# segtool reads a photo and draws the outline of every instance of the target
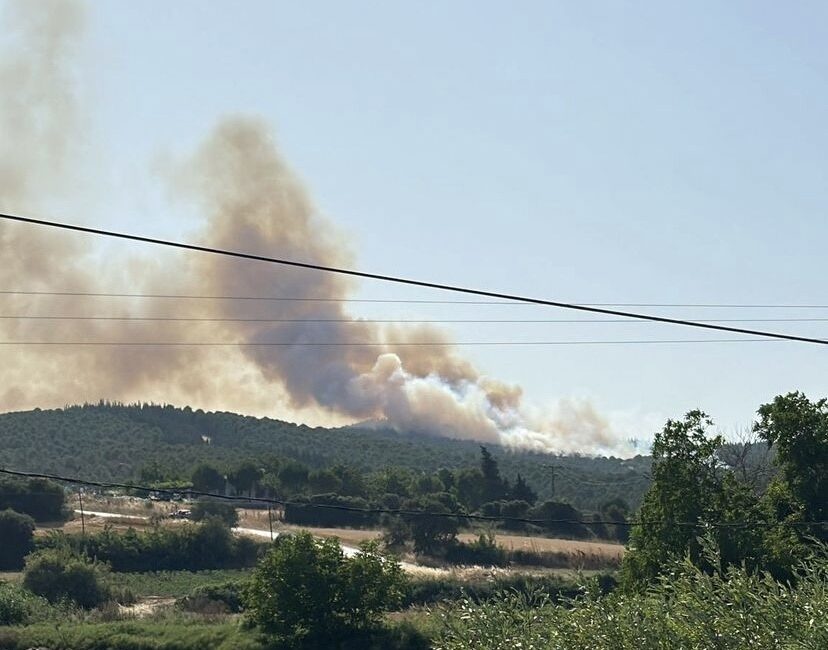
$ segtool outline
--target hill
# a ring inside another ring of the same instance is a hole
[[[442,467],[453,469],[479,464],[480,443],[404,433],[373,427],[321,428],[272,419],[149,404],[131,405],[102,403],[54,409],[0,414],[0,464],[8,468],[68,475],[100,480],[138,480],[143,469],[151,465],[169,468],[185,475],[197,464],[205,461],[228,467],[243,461],[269,455],[294,459],[316,469],[343,462],[368,472],[394,466],[432,473]],[[512,450],[488,444],[489,450],[496,456],[504,475],[512,479],[519,471],[542,497],[564,499],[583,510],[592,510],[611,498],[622,497],[635,508],[648,486],[649,457],[638,456],[632,459],[577,456],[560,456]]]

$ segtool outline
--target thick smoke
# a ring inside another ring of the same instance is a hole
[[[59,206],[68,221],[76,216],[64,207],[76,198],[76,170],[88,143],[83,138],[83,105],[75,62],[82,43],[84,24],[83,4],[70,0],[21,0],[3,3],[0,60],[0,211],[60,218],[53,206]],[[101,399],[176,401],[207,405],[220,403],[229,383],[244,387],[244,398],[227,402],[228,407],[255,411],[280,405],[274,390],[265,384],[254,366],[240,364],[237,351],[176,348],[98,348],[47,346],[3,346],[0,368],[0,409],[15,409],[53,406]],[[103,264],[88,238],[7,222],[0,222],[0,290],[121,291],[177,291],[176,280],[164,258],[152,257],[126,260],[123,256]],[[1,319],[0,341],[108,341],[152,339],[183,340],[188,332],[176,326],[150,328],[118,322],[70,321],[41,321]],[[1,295],[1,314],[148,316],[170,315],[170,306],[161,302],[138,301],[131,305],[120,301],[87,298]],[[209,338],[207,327],[199,331]]]
[[[204,255],[185,256],[154,251],[113,263],[100,261],[87,239],[0,222],[0,290],[13,288],[162,293],[283,296],[302,300],[256,304],[260,314],[283,322],[158,323],[150,327],[118,322],[0,320],[0,335],[4,340],[171,341],[230,341],[247,344],[279,342],[280,346],[130,348],[36,347],[5,348],[8,361],[0,367],[0,407],[9,409],[106,399],[167,401],[282,416],[289,413],[333,424],[375,418],[399,429],[547,451],[608,450],[617,446],[610,427],[586,402],[563,402],[543,411],[526,406],[520,389],[483,375],[451,345],[444,332],[429,326],[382,326],[352,317],[345,302],[355,285],[343,276]],[[82,32],[83,12],[75,1],[15,2],[5,23],[14,42],[0,62],[0,206],[4,211],[38,213],[43,196],[71,195],[71,167],[80,148],[77,118],[82,114],[71,65]],[[356,266],[345,238],[317,211],[303,187],[281,157],[265,124],[253,119],[235,118],[223,120],[191,158],[178,164],[172,183],[187,196],[196,199],[206,219],[199,239],[208,245],[333,266]],[[239,316],[238,302],[141,300],[128,303],[86,298],[2,297],[4,313],[72,314],[230,318]],[[433,345],[398,346],[405,342]]]
[[[610,427],[588,405],[575,402],[559,405],[554,416],[533,416],[522,405],[521,389],[483,376],[449,344],[443,333],[425,325],[384,327],[353,318],[345,307],[352,285],[344,276],[290,268],[281,268],[203,256],[196,269],[194,291],[220,295],[264,295],[311,299],[279,304],[279,318],[295,322],[235,324],[232,329],[237,340],[256,343],[279,341],[285,346],[245,347],[245,355],[268,378],[283,385],[295,408],[315,404],[355,419],[382,418],[398,429],[547,450],[613,447]],[[204,235],[211,245],[330,266],[351,266],[353,258],[342,236],[318,214],[303,187],[279,155],[266,126],[252,119],[225,119],[186,166],[186,185],[199,199],[208,220]],[[394,346],[402,342],[431,343],[435,345]],[[234,306],[225,304],[227,318],[232,316]],[[358,344],[388,342],[379,347]]]

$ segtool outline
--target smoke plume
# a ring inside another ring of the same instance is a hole
[[[245,344],[239,347],[95,348],[70,347],[14,348],[14,358],[0,369],[0,408],[22,408],[100,399],[165,401],[283,416],[286,412],[335,424],[370,419],[383,421],[396,429],[546,451],[609,450],[617,445],[610,425],[585,402],[565,401],[545,410],[526,405],[520,388],[483,375],[451,345],[444,332],[426,325],[382,325],[357,319],[346,306],[355,284],[344,276],[206,255],[186,256],[153,252],[116,265],[98,259],[87,240],[15,224],[0,224],[0,247],[5,262],[0,270],[0,288],[53,289],[76,291],[134,291],[199,295],[263,295],[303,299],[268,303],[267,316],[281,322],[242,322],[160,323],[148,329],[121,322],[45,322],[1,321],[0,334],[4,340],[99,340],[228,341]],[[172,180],[175,188],[198,204],[205,221],[198,239],[207,245],[331,266],[355,266],[355,257],[343,235],[319,213],[305,189],[282,158],[266,124],[255,119],[238,117],[222,120],[193,155],[177,165]],[[0,130],[0,205],[5,212],[38,212],[41,197],[66,191],[71,160],[76,148],[80,108],[70,67],[82,33],[83,15],[77,2],[14,2],[7,24],[12,25],[16,55],[0,59]],[[87,298],[4,297],[5,312],[95,314],[155,317],[181,313],[183,305],[161,299],[114,303]],[[197,301],[187,304],[187,315],[215,319],[239,316],[235,301]]]

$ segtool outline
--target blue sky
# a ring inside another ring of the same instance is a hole
[[[112,0],[89,5],[86,46],[77,72],[88,106],[89,169],[98,183],[89,210],[81,220],[151,235],[184,237],[193,230],[197,216],[171,200],[155,172],[160,161],[190,152],[222,115],[257,114],[271,124],[284,153],[305,182],[322,212],[349,235],[361,269],[576,302],[828,303],[825,287],[828,187],[826,181],[828,4],[813,2],[519,2],[131,2]],[[535,402],[570,396],[591,398],[602,412],[649,427],[694,407],[706,409],[727,431],[748,424],[757,406],[780,392],[802,388],[813,397],[828,394],[825,349],[781,342],[702,345],[470,349],[471,359],[492,375],[521,384]],[[457,340],[705,338],[689,329],[643,324],[453,326]],[[442,318],[566,318],[567,313],[533,307],[355,307],[366,316]],[[655,312],[691,318],[828,317],[827,310],[651,309]],[[826,323],[755,323],[760,327],[828,337]],[[365,282],[359,292],[366,297],[435,297]]]

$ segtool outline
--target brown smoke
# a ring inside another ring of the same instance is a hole
[[[82,3],[71,0],[19,0],[4,4],[4,46],[0,56],[0,211],[36,215],[72,199],[75,167],[86,143],[80,140],[82,108],[73,65],[82,42],[84,15]],[[226,380],[245,387],[245,398],[232,405],[255,410],[279,404],[272,388],[265,387],[256,368],[240,365],[238,351],[176,348],[106,348],[14,346],[1,348],[4,362],[0,365],[0,408],[13,409],[54,406],[103,398],[130,400],[183,401],[208,405],[227,393]],[[124,272],[121,262],[102,265],[88,239],[4,221],[0,225],[0,290],[106,291],[108,287],[128,291],[180,289],[163,258],[147,258],[132,262],[130,272]],[[1,320],[0,339],[7,341],[101,341],[140,340],[143,331],[147,339],[181,340],[187,332],[176,326],[148,329],[117,322]],[[129,305],[97,299],[5,295],[0,298],[3,314],[150,316],[169,315],[171,305],[144,301]]]
[[[345,303],[355,286],[343,276],[208,255],[186,256],[153,252],[152,256],[121,258],[117,264],[99,262],[87,240],[15,224],[0,224],[0,289],[123,290],[170,294],[280,296],[302,300],[247,304],[253,317],[277,318],[283,322],[158,323],[150,327],[120,322],[61,322],[1,321],[0,334],[4,340],[192,341],[279,342],[281,346],[94,348],[6,348],[7,361],[0,370],[0,408],[47,406],[103,398],[128,401],[153,400],[284,416],[285,411],[333,423],[378,418],[399,429],[550,451],[611,448],[614,440],[608,425],[588,404],[566,401],[540,413],[524,405],[520,388],[481,375],[450,343],[445,333],[430,326],[384,326],[355,319]],[[201,244],[331,266],[354,266],[354,257],[341,233],[319,214],[300,182],[282,159],[266,125],[256,119],[224,119],[191,158],[177,166],[172,184],[198,203],[205,217]],[[14,2],[9,20],[18,41],[14,56],[0,59],[0,130],[0,202],[4,211],[37,213],[42,196],[60,196],[70,182],[69,166],[78,148],[76,119],[80,111],[70,64],[81,34],[82,12],[75,1]],[[237,301],[192,301],[143,300],[126,303],[87,298],[2,298],[6,313],[73,314],[231,318],[240,315]],[[393,343],[424,343],[429,345],[397,346]]]

